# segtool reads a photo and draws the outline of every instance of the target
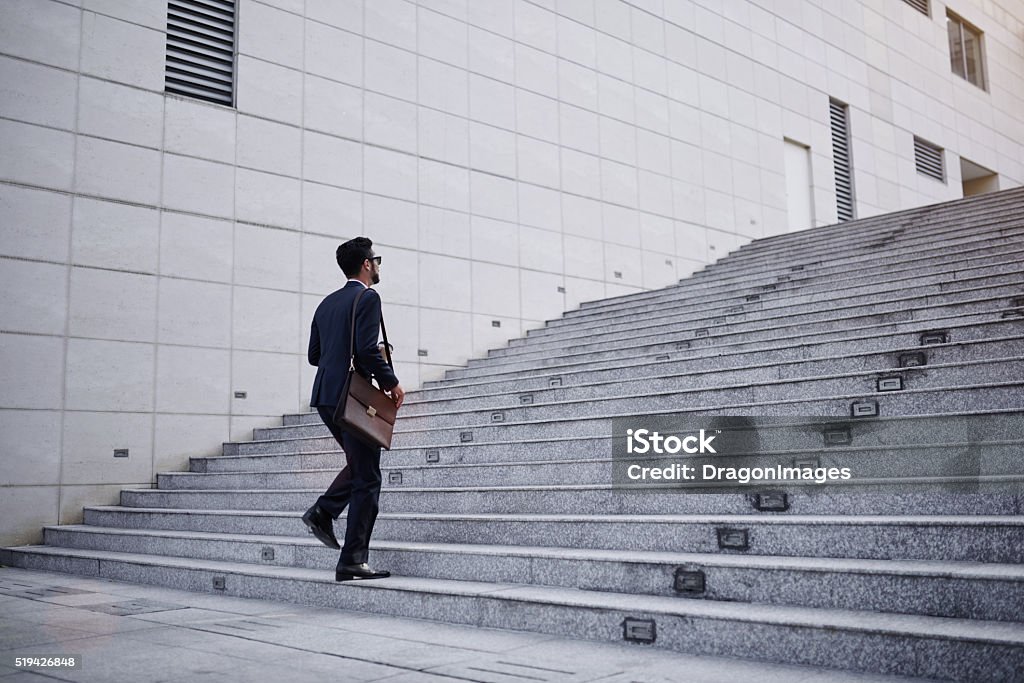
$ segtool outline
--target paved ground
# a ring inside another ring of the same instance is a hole
[[[900,679],[844,674],[798,666],[767,665],[731,659],[682,655],[639,644],[594,642],[520,632],[468,627],[416,619],[386,617],[365,613],[232,597],[0,566],[0,683],[28,681],[247,683],[266,681],[429,683],[480,682],[493,683],[582,682],[623,683],[731,682],[745,680],[786,683],[895,681]],[[14,669],[14,656],[41,655],[76,654],[83,658],[79,669]]]

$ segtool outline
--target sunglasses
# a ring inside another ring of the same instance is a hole
[[[369,260],[375,261],[378,265],[380,265],[382,261],[382,257],[378,255],[368,259]]]

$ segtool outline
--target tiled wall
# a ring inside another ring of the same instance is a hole
[[[810,146],[816,225],[836,221],[827,98],[850,103],[859,216],[959,197],[958,153],[998,171],[1003,189],[1024,179],[1024,57],[1019,3],[959,0],[949,6],[985,32],[990,91],[986,93],[949,73],[943,3],[933,2],[931,19],[898,1],[736,0],[420,0],[240,0],[236,109],[163,94],[165,3],[154,0],[3,0],[0,4],[0,307],[0,441],[4,475],[4,541],[38,540],[40,524],[78,520],[83,504],[114,502],[121,487],[150,485],[158,471],[184,468],[188,455],[203,455],[307,405],[315,369],[305,362],[310,320],[318,301],[344,281],[333,257],[340,240],[369,234],[385,259],[380,286],[400,379],[411,388],[586,301],[674,283],[748,240],[786,230],[783,139]],[[915,174],[911,138],[916,134],[947,148],[948,184]],[[130,448],[130,458],[112,458],[113,448]]]

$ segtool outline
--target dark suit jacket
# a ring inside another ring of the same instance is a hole
[[[318,367],[312,390],[310,406],[338,406],[349,368],[352,306],[358,293],[365,288],[360,282],[349,281],[346,285],[325,297],[316,310],[312,323],[308,354],[308,363]],[[355,370],[369,381],[371,375],[376,378],[380,387],[388,391],[400,383],[377,346],[381,320],[381,301],[378,293],[370,287],[360,298],[355,320]]]

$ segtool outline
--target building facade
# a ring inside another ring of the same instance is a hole
[[[757,0],[365,0],[4,0],[0,5],[0,272],[5,293],[0,321],[3,546],[38,541],[42,524],[74,522],[85,504],[115,503],[120,489],[152,483],[157,472],[184,468],[189,455],[215,455],[223,441],[247,439],[253,427],[276,424],[282,413],[306,410],[315,369],[305,361],[310,322],[319,300],[344,282],[333,255],[340,241],[367,234],[384,259],[381,292],[398,375],[410,389],[586,301],[670,285],[753,238],[1017,186],[1024,180],[1024,4],[1017,0]]]

